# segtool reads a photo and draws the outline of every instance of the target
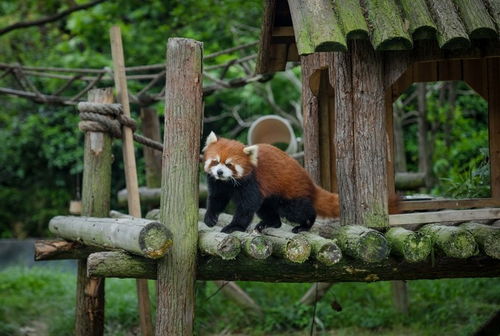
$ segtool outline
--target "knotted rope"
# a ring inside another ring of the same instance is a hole
[[[78,107],[80,115],[79,129],[85,132],[103,132],[108,133],[114,137],[118,138],[122,138],[122,127],[125,126],[131,128],[134,133],[136,130],[136,122],[131,118],[123,114],[122,104],[107,104],[99,103],[79,102]],[[135,133],[133,135],[134,140],[148,147],[161,151],[163,151],[163,145],[159,142],[153,140],[144,136]]]

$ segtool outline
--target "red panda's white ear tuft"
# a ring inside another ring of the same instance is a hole
[[[205,148],[204,146],[203,151],[205,151],[210,144],[217,142],[217,140],[218,140],[216,135],[212,130],[211,132],[207,138],[205,144]]]
[[[258,145],[251,145],[253,146],[248,146],[243,149],[243,152],[248,155],[249,155],[250,161],[252,165],[257,166],[258,158]]]

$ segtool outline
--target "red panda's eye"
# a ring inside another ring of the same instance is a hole
[[[232,167],[232,164],[231,163],[227,163],[226,166],[228,167]]]

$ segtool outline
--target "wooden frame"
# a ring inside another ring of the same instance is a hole
[[[389,139],[388,180],[389,195],[395,196],[394,170],[393,163],[393,146],[394,142],[392,124],[393,103],[412,83],[434,81],[464,81],[488,102],[489,149],[490,153],[490,176],[491,198],[448,200],[403,201],[399,207],[400,211],[410,211],[448,209],[453,209],[500,206],[500,85],[498,81],[500,77],[500,57],[494,58],[456,59],[425,61],[410,64],[407,69],[386,91],[386,107],[387,131]]]

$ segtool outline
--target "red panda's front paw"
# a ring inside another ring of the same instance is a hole
[[[221,231],[221,232],[229,234],[230,233],[237,231],[245,231],[245,229],[239,226],[233,225],[226,225]]]
[[[218,220],[219,219],[215,216],[211,216],[206,213],[204,217],[204,222],[207,226],[212,227],[216,225]]]

